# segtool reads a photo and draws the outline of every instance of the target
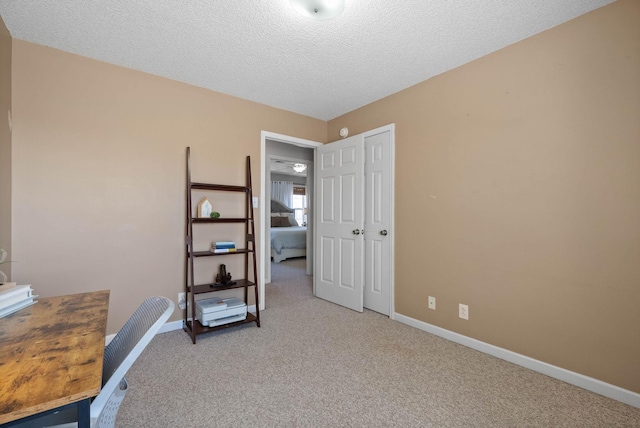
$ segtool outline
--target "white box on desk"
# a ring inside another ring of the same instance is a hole
[[[215,298],[196,301],[196,316],[202,325],[207,326],[214,326],[239,321],[246,319],[247,311],[247,306],[243,301],[238,298],[226,298],[224,299]]]

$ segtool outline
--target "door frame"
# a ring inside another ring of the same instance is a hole
[[[271,241],[267,235],[266,219],[270,217],[270,201],[266,201],[266,181],[267,173],[270,169],[269,162],[266,152],[266,141],[270,140],[301,147],[314,149],[319,146],[323,146],[323,143],[318,142],[266,131],[261,131],[261,167],[260,200],[259,209],[260,217],[259,228],[260,232],[259,247],[259,254],[263,255],[259,259],[259,276],[258,280],[259,300],[259,309],[264,310],[266,306],[265,295],[266,263],[270,263],[270,250],[267,244]],[[307,232],[313,231],[313,225],[307,225]],[[315,176],[310,178],[315,181]]]

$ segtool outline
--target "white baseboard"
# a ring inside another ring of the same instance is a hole
[[[164,333],[168,332],[182,329],[183,325],[183,320],[178,320],[176,321],[168,322],[163,325],[159,330],[157,334]]]
[[[394,313],[392,318],[399,322],[482,352],[568,383],[635,407],[640,409],[640,394],[606,383],[602,381],[543,362],[463,335],[399,314]]]
[[[107,346],[115,336],[115,334],[110,334],[112,335],[107,335],[105,339],[105,346]]]
[[[163,325],[158,332],[158,334],[160,333],[164,333],[172,331],[179,330],[183,328],[183,320],[178,320],[176,321],[168,322]],[[255,305],[252,305],[247,308],[248,312],[251,312],[255,314]]]

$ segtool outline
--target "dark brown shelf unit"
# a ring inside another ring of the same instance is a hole
[[[245,218],[208,218],[210,219],[204,218],[193,218],[193,222],[196,223],[214,223],[212,224],[219,223],[246,223],[248,220]]]
[[[235,280],[236,284],[230,284],[225,285],[213,283],[203,284],[191,286],[189,287],[189,291],[194,290],[196,294],[207,293],[211,292],[224,290],[238,288],[250,287],[256,284],[253,282],[242,279],[238,279],[240,280]]]
[[[193,335],[196,335],[213,331],[227,328],[232,327],[239,325],[248,323],[255,322],[259,325],[259,320],[257,316],[251,313],[247,313],[247,318],[243,320],[235,322],[213,327],[208,327],[201,325],[197,320],[194,325],[191,320],[187,320],[185,330]]]
[[[196,183],[192,183],[191,188],[195,190],[201,190],[222,191],[243,192],[247,192],[250,190],[248,187],[242,186],[228,185],[218,184]]]
[[[225,253],[215,253],[211,251],[197,251],[193,252],[193,256],[196,257],[223,256],[227,256],[231,254],[241,254],[254,252],[252,250],[244,249],[236,249],[236,251],[235,252]]]
[[[190,146],[186,148],[186,232],[185,275],[184,288],[188,304],[183,313],[183,329],[188,333],[195,345],[197,335],[208,332],[254,322],[260,328],[259,297],[257,279],[255,228],[252,204],[251,164],[249,155],[246,159],[246,186],[192,182],[191,177]],[[244,302],[249,306],[249,288],[253,288],[255,305],[255,314],[248,312],[246,319],[235,322],[213,327],[203,326],[196,318],[196,295],[201,294],[233,289],[244,289]],[[244,224],[244,247],[228,253],[215,253],[211,251],[193,251],[194,224],[217,224]],[[239,192],[244,193],[244,217],[224,218],[193,218],[192,190],[232,192]],[[194,281],[195,273],[195,259],[203,257],[230,257],[239,255],[244,257],[244,278],[240,279],[232,278],[235,284],[222,284],[210,283],[196,285]],[[253,277],[253,281],[248,280],[250,273]]]

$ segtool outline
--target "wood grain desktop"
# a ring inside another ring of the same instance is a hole
[[[100,392],[109,299],[109,290],[38,299],[37,303],[0,320],[0,423],[5,423],[94,397]]]

